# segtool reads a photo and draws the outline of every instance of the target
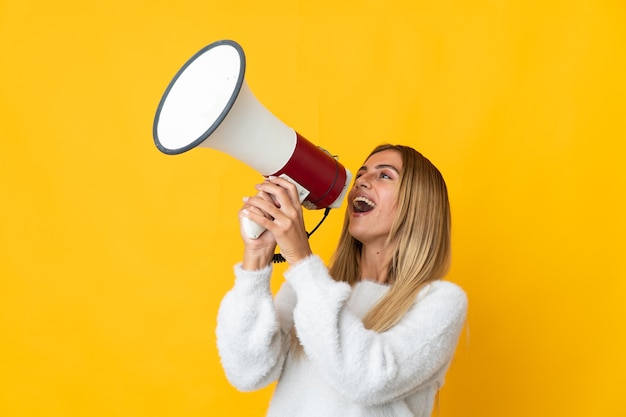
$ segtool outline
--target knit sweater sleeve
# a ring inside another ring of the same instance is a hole
[[[217,338],[217,345],[223,367],[230,384],[243,391],[250,391],[260,389],[276,380],[280,375],[289,344],[290,330],[292,326],[292,310],[295,303],[295,295],[286,282],[274,301],[269,284],[272,271],[271,265],[259,271],[245,271],[240,264],[235,267],[236,280],[233,288],[224,296],[218,311],[216,334]]]
[[[285,276],[296,292],[297,302],[293,315],[298,336],[308,357],[327,382],[345,396],[353,401],[367,405],[383,404],[403,397],[430,384],[441,381],[455,350],[466,315],[467,301],[465,294],[458,286],[448,282],[439,282],[403,316],[400,322],[387,331],[380,333],[365,328],[361,320],[345,306],[351,290],[347,284],[334,281],[319,257],[311,256],[292,267]]]

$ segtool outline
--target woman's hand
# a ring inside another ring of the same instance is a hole
[[[255,187],[260,192],[254,197],[249,198],[246,202],[246,206],[242,211],[242,215],[267,229],[257,240],[264,239],[264,243],[269,238],[265,235],[271,234],[275,244],[277,243],[284,258],[292,265],[312,254],[309,244],[307,234],[305,229],[302,210],[296,186],[287,180],[277,177],[270,177],[265,181]]]
[[[272,196],[260,190],[254,197],[248,197],[244,198],[244,207],[239,211],[240,225],[240,231],[244,244],[243,262],[242,267],[247,270],[258,270],[263,268],[271,263],[277,243],[273,235],[267,231],[261,234],[256,240],[249,237],[243,225],[243,219],[246,213],[254,213],[261,217],[269,216],[257,207],[254,200],[262,200],[273,204]]]

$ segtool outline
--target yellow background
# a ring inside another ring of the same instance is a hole
[[[207,149],[173,157],[160,154],[153,144],[151,129],[156,106],[170,79],[187,59],[205,45],[224,37],[237,40],[247,52],[247,81],[260,101],[282,120],[356,170],[370,149],[381,142],[405,143],[422,151],[445,173],[453,205],[454,261],[450,278],[464,287],[471,298],[468,324],[441,395],[439,416],[625,416],[623,392],[626,381],[625,293],[626,87],[626,4],[623,0],[359,1],[190,1],[111,0],[107,2],[2,0],[0,4],[0,417],[263,416],[272,390],[239,394],[224,378],[215,347],[214,327],[218,303],[232,283],[232,267],[241,253],[237,216],[242,196],[252,193],[258,174],[232,158]],[[312,239],[313,250],[328,260],[335,244],[344,210],[335,210]],[[322,213],[306,212],[308,225],[316,223]],[[273,286],[281,282],[279,265]]]

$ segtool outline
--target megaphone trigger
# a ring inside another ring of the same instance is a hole
[[[302,204],[309,195],[310,191],[293,179],[286,174],[282,174],[278,176],[282,178],[283,178],[292,183],[295,185],[298,193],[299,201]]]

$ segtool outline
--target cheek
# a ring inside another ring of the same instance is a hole
[[[389,212],[395,213],[395,210],[396,212],[398,206],[397,195],[395,192],[390,191],[383,196],[384,200],[384,201],[388,202],[386,206],[386,211]]]
[[[390,225],[395,221],[397,214],[398,210],[398,206],[394,203],[393,205],[389,206],[385,214],[386,221],[388,225]]]

